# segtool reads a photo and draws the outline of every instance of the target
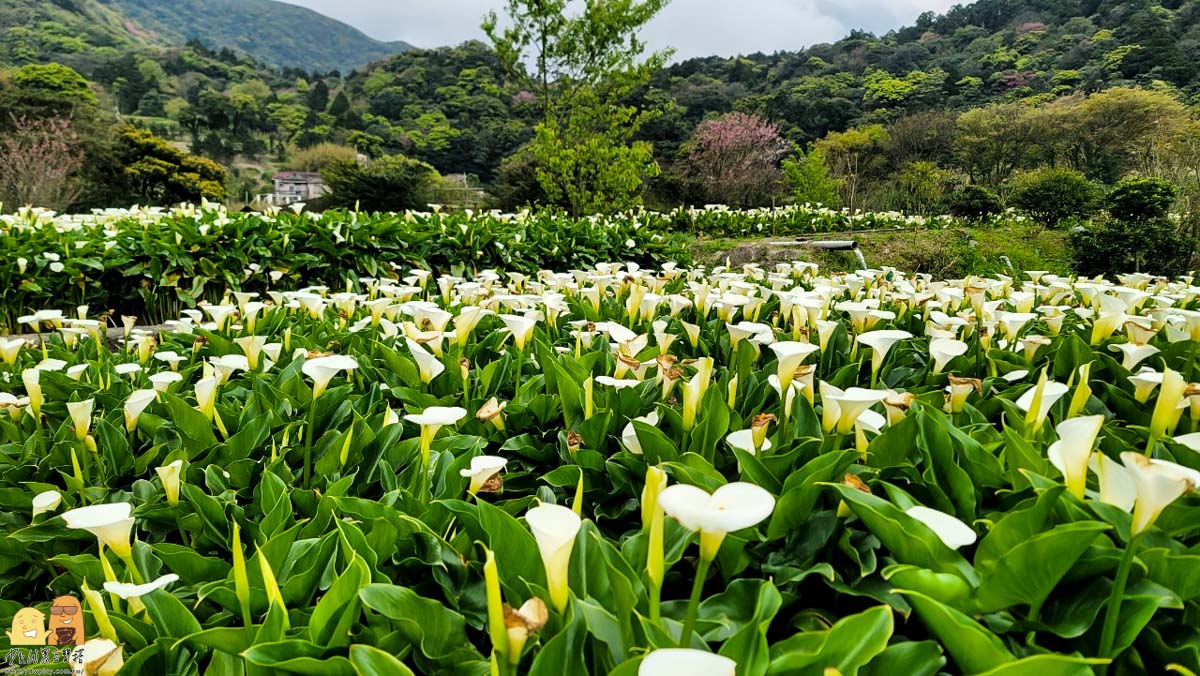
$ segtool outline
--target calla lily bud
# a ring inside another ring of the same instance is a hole
[[[183,462],[180,458],[164,466],[156,468],[156,472],[160,479],[169,505],[173,507],[178,506],[181,481],[181,471]]]
[[[507,653],[509,645],[508,634],[505,618],[505,605],[503,601],[498,569],[493,551],[488,549],[485,555],[484,571],[489,635],[494,651],[503,655]]]
[[[667,487],[668,479],[666,473],[656,466],[648,466],[645,479],[645,484],[641,496],[641,515],[643,528],[649,528],[655,512],[659,509],[658,498],[662,491]]]
[[[25,369],[22,373],[22,379],[29,402],[29,406],[35,417],[39,417],[43,399],[42,391],[40,385],[40,370],[35,368]]]
[[[552,604],[559,612],[563,612],[569,600],[568,575],[570,560],[576,536],[582,525],[581,517],[570,509],[559,505],[542,504],[526,512],[526,520],[536,540],[546,573],[548,588]]]
[[[96,623],[98,631],[102,637],[111,641],[118,641],[117,633],[110,619],[101,593],[97,590],[92,590],[88,586],[85,578],[82,583],[82,593]]]
[[[1152,436],[1156,438],[1161,438],[1172,433],[1177,425],[1187,404],[1183,397],[1188,385],[1183,377],[1176,371],[1166,368],[1163,373],[1162,382],[1152,416],[1150,427]]]
[[[695,425],[697,415],[700,403],[709,386],[714,362],[710,356],[696,360],[697,372],[683,387],[683,409],[682,418],[683,428],[689,432]]]
[[[1066,415],[1068,419],[1073,418],[1081,414],[1089,401],[1092,393],[1089,383],[1090,371],[1092,361],[1080,366],[1077,372],[1079,379],[1071,398]]]

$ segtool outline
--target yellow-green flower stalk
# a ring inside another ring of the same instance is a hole
[[[497,565],[493,551],[489,549],[485,551],[485,562],[483,567],[487,606],[488,630],[493,649],[493,655],[506,656],[508,649],[508,633],[505,621],[504,605]]]
[[[93,590],[88,587],[86,579],[83,579],[81,590],[85,601],[91,611],[99,633],[102,637],[115,642],[119,641],[116,631],[110,619],[101,593],[97,590]]]
[[[232,565],[235,587],[235,595],[239,602],[244,628],[253,626],[250,604],[250,590],[244,552],[242,546],[240,535],[240,526],[235,519],[232,529],[232,541],[231,545]]]
[[[1146,451],[1147,456],[1151,453],[1156,441],[1173,433],[1187,405],[1184,395],[1187,388],[1187,383],[1180,373],[1166,367],[1163,373],[1162,384],[1159,389],[1158,397],[1152,415],[1150,427],[1150,436]]]
[[[1077,373],[1078,379],[1068,407],[1066,417],[1069,419],[1078,416],[1082,413],[1092,394],[1092,390],[1089,385],[1090,369],[1093,362],[1089,362],[1079,367]]]
[[[696,360],[697,373],[687,382],[683,386],[683,402],[682,425],[684,430],[689,432],[694,428],[700,403],[709,386],[714,362],[710,356]]]
[[[287,610],[279,587],[272,569],[263,551],[260,549],[257,553],[265,590],[269,605],[277,606],[281,612],[285,629],[290,627]]]
[[[649,608],[651,622],[658,622],[660,616],[661,590],[665,574],[664,533],[664,512],[658,504],[658,497],[667,486],[667,474],[657,467],[651,466],[647,468],[646,481],[641,497],[641,511],[643,528],[647,533],[647,573],[650,584]]]

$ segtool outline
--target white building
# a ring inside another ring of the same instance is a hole
[[[286,171],[277,173],[273,178],[275,191],[274,196],[274,204],[278,206],[285,206],[297,202],[306,202],[318,198],[326,193],[326,188],[319,173],[309,172]]]

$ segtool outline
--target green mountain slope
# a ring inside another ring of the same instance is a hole
[[[111,0],[111,4],[121,10],[134,24],[136,29],[152,35],[157,41],[178,44],[195,38],[212,47],[233,49],[246,53],[259,62],[278,67],[296,67],[311,71],[350,70],[412,48],[405,42],[382,42],[371,38],[355,28],[306,8],[270,0]]]

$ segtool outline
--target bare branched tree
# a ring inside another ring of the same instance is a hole
[[[0,202],[10,208],[23,205],[32,205],[61,211],[71,206],[80,195],[83,187],[78,172],[84,161],[83,153],[79,148],[79,140],[72,128],[70,120],[62,118],[31,118],[13,116],[10,132],[0,135]]]

